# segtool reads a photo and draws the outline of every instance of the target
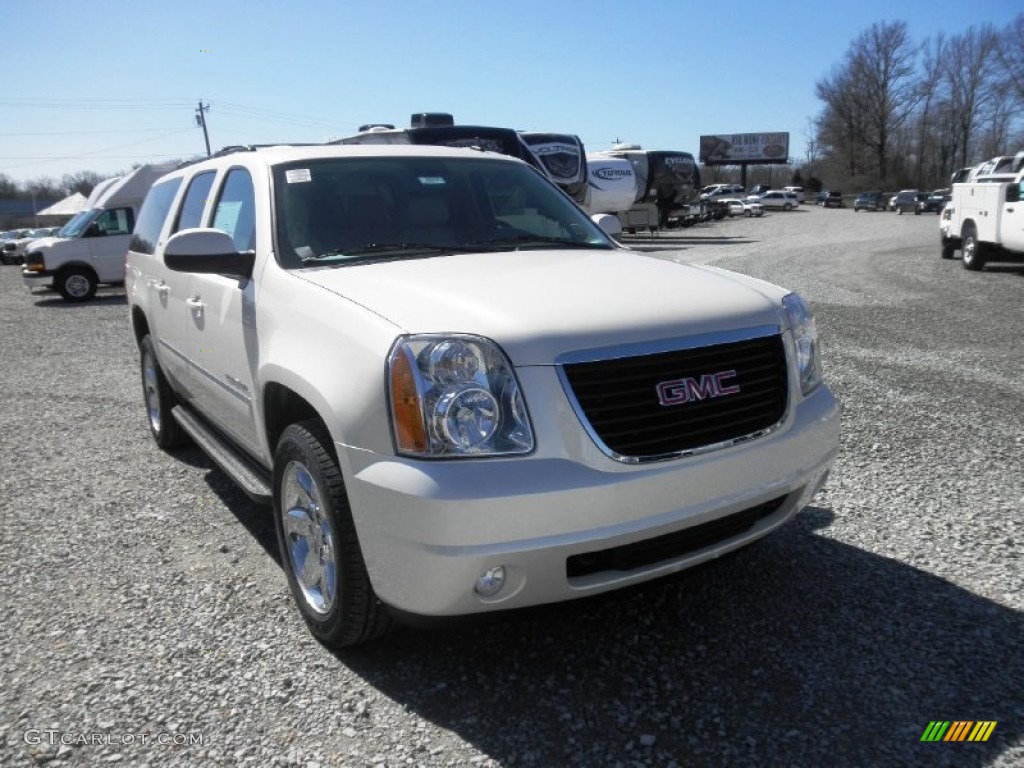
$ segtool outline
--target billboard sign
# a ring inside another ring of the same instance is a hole
[[[789,132],[772,132],[770,133],[756,133],[701,135],[700,140],[700,161],[707,165],[770,164],[784,164],[788,161],[789,149]]]

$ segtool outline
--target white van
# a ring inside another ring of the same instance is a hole
[[[129,174],[102,182],[94,189],[83,210],[68,222],[55,236],[33,241],[25,255],[25,265],[22,271],[23,283],[30,288],[53,288],[67,301],[86,301],[94,295],[99,284],[118,284],[124,281],[124,262],[138,209],[154,180],[174,169],[177,164],[144,165]]]

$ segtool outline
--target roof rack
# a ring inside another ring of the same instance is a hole
[[[286,146],[287,147],[323,146],[323,142],[278,142],[276,143],[240,145],[229,145],[224,147],[213,154],[212,157],[219,157],[241,152],[253,152],[261,149]]]

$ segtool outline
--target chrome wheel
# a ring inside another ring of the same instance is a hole
[[[330,612],[335,602],[338,584],[335,556],[335,532],[330,518],[324,509],[320,490],[308,468],[298,461],[290,461],[284,469],[281,488],[281,517],[289,563],[296,581],[309,608],[320,616]]]
[[[153,432],[159,434],[162,428],[162,417],[160,397],[158,371],[155,359],[150,349],[144,349],[142,360],[142,372],[145,402],[150,425]]]

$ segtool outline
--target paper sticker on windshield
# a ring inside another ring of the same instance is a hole
[[[422,176],[417,178],[419,182],[424,185],[443,185],[447,183],[444,177],[430,176]]]
[[[311,173],[309,169],[291,169],[286,171],[286,180],[289,184],[294,183],[311,182]]]

